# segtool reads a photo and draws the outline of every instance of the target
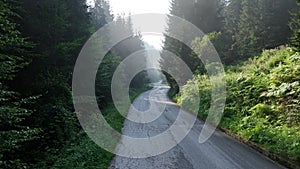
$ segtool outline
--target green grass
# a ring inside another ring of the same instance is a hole
[[[69,169],[107,169],[110,163],[114,156],[115,155],[105,150],[100,147],[89,138],[85,132],[81,130],[81,132],[77,133],[69,142],[60,149],[58,153],[53,154],[49,153],[49,156],[44,161],[39,163],[38,165],[32,168],[41,168],[62,169],[60,168]],[[121,132],[125,118],[120,115],[116,109],[113,104],[110,104],[101,110],[104,115],[107,122],[115,129],[119,132]],[[150,89],[145,87],[145,89],[135,90],[130,90],[130,100],[132,101],[143,92]]]
[[[228,67],[226,71],[227,95],[227,99],[223,118],[220,125],[222,127],[228,129],[233,133],[237,134],[245,139],[253,142],[272,153],[294,162],[299,165],[300,163],[300,54],[295,52],[290,48],[286,47],[282,47],[277,49],[263,51],[262,56],[258,56],[239,65]],[[200,94],[200,108],[198,114],[200,117],[205,119],[207,117],[211,99],[211,87],[209,79],[206,75],[195,75],[193,81],[198,83]],[[188,100],[194,91],[189,90],[189,82],[177,97],[179,103],[190,100]]]
[[[110,162],[115,155],[101,148],[89,138],[85,132],[81,130],[78,134],[74,135],[72,140],[68,143],[62,147],[58,153],[53,154],[49,153],[49,156],[42,162],[38,164],[35,168],[44,168],[59,169],[63,168],[68,169],[80,169],[84,168],[89,169],[105,169],[109,167]],[[105,118],[110,124],[114,128],[120,132],[123,126],[124,118],[120,116],[114,106],[112,104],[107,106],[102,110],[104,115],[106,114]]]

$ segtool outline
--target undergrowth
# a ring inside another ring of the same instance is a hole
[[[276,49],[263,51],[262,55],[251,59],[239,65],[228,67],[226,71],[227,95],[227,99],[224,114],[220,126],[229,130],[234,133],[239,135],[245,139],[256,143],[270,152],[300,164],[300,54],[287,47],[283,47]],[[192,81],[197,83],[199,87],[200,97],[200,108],[198,114],[201,118],[207,118],[211,100],[211,85],[208,75],[195,75]],[[183,102],[196,91],[188,90],[191,82],[186,85],[176,98],[179,103]]]
[[[106,169],[109,167],[110,163],[114,156],[114,154],[103,149],[91,140],[83,130],[72,137],[74,138],[64,145],[63,145],[58,154],[49,155],[46,160],[45,160],[32,168],[41,168],[62,169],[60,168],[69,169]],[[112,127],[116,130],[121,133],[121,129],[122,129],[125,118],[120,115],[113,104],[109,104],[101,110],[106,120],[110,125]],[[132,101],[145,91],[151,89],[149,87],[139,90],[130,90],[130,100]]]

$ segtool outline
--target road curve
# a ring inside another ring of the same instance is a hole
[[[109,169],[282,169],[284,168],[268,158],[243,144],[236,141],[217,130],[209,140],[202,144],[198,142],[201,129],[205,123],[203,121],[197,120],[194,126],[189,133],[177,146],[162,154],[156,156],[140,159],[115,156],[111,163]],[[163,101],[168,102],[165,110],[159,118],[152,122],[144,124],[140,123],[135,123],[126,119],[122,132],[125,135],[136,138],[146,138],[157,135],[166,130],[172,125],[177,117],[180,107],[174,104],[167,98],[166,94],[169,89],[165,86],[157,86],[153,89],[142,94],[133,102],[133,105],[136,109],[144,111],[149,108],[149,99],[156,99],[158,104]],[[154,98],[149,98],[151,92],[154,92]],[[120,144],[124,144],[121,137]],[[129,110],[128,116],[132,115]],[[130,147],[128,147],[128,151],[130,151]],[[162,145],[157,145],[158,147]]]

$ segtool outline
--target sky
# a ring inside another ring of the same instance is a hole
[[[132,15],[146,13],[152,13],[169,14],[170,4],[170,0],[109,0],[112,12],[115,16],[119,14],[123,14],[128,15],[129,13]],[[161,50],[162,46],[163,37],[159,36],[149,35],[143,36],[142,40],[155,48],[159,50]],[[94,1],[92,0],[87,0],[89,4],[89,2]]]
[[[139,14],[144,13],[156,13],[167,14],[169,13],[170,5],[170,0],[109,0],[114,15],[125,13],[125,15],[131,13],[131,15]],[[150,35],[143,36],[142,40],[155,48],[159,50],[161,50],[162,45],[163,37],[151,35]]]
[[[165,14],[169,13],[170,4],[169,0],[109,0],[112,10],[113,13],[116,14],[124,13],[126,14],[131,13],[132,15],[136,14],[145,13],[160,13]]]

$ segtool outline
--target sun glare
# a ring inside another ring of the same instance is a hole
[[[136,14],[147,13],[158,13],[165,14],[169,13],[170,2],[169,1],[171,0],[111,0],[109,1],[112,9],[112,12],[115,14],[125,13],[126,15],[129,13],[133,14],[132,15]]]
[[[149,45],[157,50],[162,50],[162,48],[164,37],[153,35],[143,35],[142,40],[148,44]]]
[[[123,15],[128,16],[129,14],[133,15],[147,13],[169,14],[170,0],[150,0],[152,1],[146,0],[109,0],[109,3],[111,7],[111,11],[115,16],[119,15]],[[154,47],[155,49],[160,50],[162,49],[163,39],[164,41],[163,37],[154,35],[143,35],[143,41],[147,43],[149,45]],[[91,6],[89,7],[94,7],[94,0],[87,0],[87,5]]]

